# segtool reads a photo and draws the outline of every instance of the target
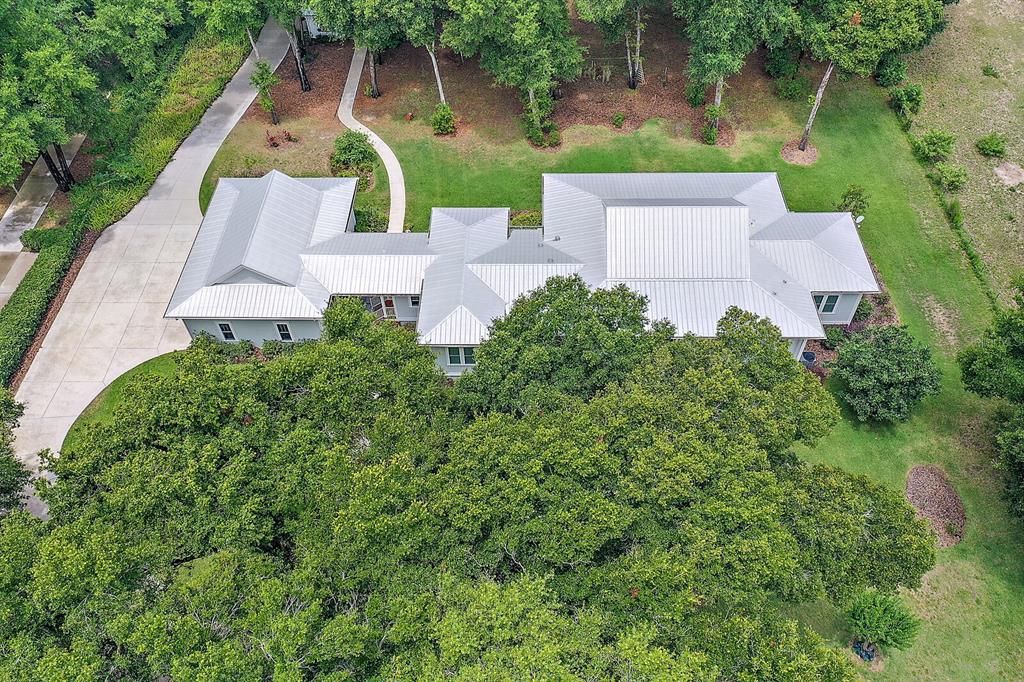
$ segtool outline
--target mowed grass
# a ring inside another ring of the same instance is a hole
[[[176,371],[178,352],[171,352],[151,359],[129,370],[112,381],[82,412],[69,430],[62,449],[75,441],[79,434],[90,424],[107,424],[112,422],[116,407],[123,401],[125,389],[130,381],[136,377],[142,375],[171,376]]]
[[[797,135],[805,108],[758,94],[730,91],[731,106],[745,121],[733,148],[711,148],[695,142],[687,126],[679,121],[651,121],[635,132],[625,133],[601,126],[576,126],[564,131],[564,144],[556,151],[535,150],[522,141],[502,141],[487,131],[472,130],[448,139],[433,138],[424,124],[400,116],[380,117],[373,124],[402,160],[409,195],[410,221],[416,230],[426,230],[432,206],[506,206],[516,209],[540,209],[541,172],[705,171],[776,171],[792,210],[830,210],[848,183],[865,186],[871,202],[860,234],[903,319],[915,335],[933,347],[943,373],[943,391],[924,405],[910,422],[892,428],[858,425],[848,413],[826,441],[800,453],[810,460],[829,463],[903,489],[907,471],[918,463],[935,463],[945,468],[964,500],[969,518],[966,538],[955,548],[940,550],[937,568],[925,578],[923,588],[906,595],[926,624],[911,651],[890,653],[882,670],[864,674],[880,680],[1020,680],[1024,654],[1019,634],[1024,631],[1024,528],[1008,517],[987,446],[989,405],[964,391],[955,362],[956,349],[977,336],[991,320],[991,309],[941,213],[932,190],[886,104],[884,92],[868,82],[857,80],[831,85],[812,138],[821,155],[811,167],[791,166],[779,157],[781,145]],[[840,646],[849,644],[840,614],[830,605],[814,604],[797,610],[804,621]]]

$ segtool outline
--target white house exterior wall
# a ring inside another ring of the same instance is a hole
[[[231,325],[237,340],[251,341],[255,346],[261,346],[267,340],[278,340],[279,336],[275,325],[279,322],[284,322],[288,324],[294,341],[314,339],[319,339],[321,335],[321,325],[319,320],[231,320],[185,319],[184,323],[193,338],[204,332],[219,340],[223,340],[217,325],[222,322],[227,322]]]
[[[835,308],[832,313],[818,312],[819,318],[823,325],[845,325],[850,323],[862,297],[861,293],[847,293],[843,294],[839,294],[839,299]],[[828,295],[829,292],[814,292],[814,295]]]

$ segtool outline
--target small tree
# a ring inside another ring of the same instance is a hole
[[[272,70],[266,60],[260,60],[256,64],[249,84],[256,89],[260,107],[271,115],[271,121],[273,125],[277,125],[279,121],[274,102],[271,95],[271,89],[282,81]]]
[[[900,650],[908,649],[912,645],[920,626],[920,622],[897,596],[872,590],[868,590],[856,597],[847,612],[847,620],[856,640],[869,644]]]
[[[358,131],[349,130],[336,138],[334,144],[334,150],[331,156],[331,165],[336,171],[342,169],[357,170],[372,166],[376,158],[376,153],[366,134]]]
[[[855,216],[863,216],[868,208],[869,204],[866,191],[863,187],[855,184],[848,185],[836,207],[838,211],[851,213]]]
[[[832,372],[842,383],[841,396],[853,410],[860,421],[872,421],[893,423],[907,420],[912,409],[927,396],[938,392],[940,385],[940,373],[932,358],[930,348],[916,342],[904,326],[883,326],[869,329],[855,335],[842,346]]]

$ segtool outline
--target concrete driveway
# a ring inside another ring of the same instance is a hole
[[[148,195],[123,219],[105,230],[89,255],[16,395],[25,406],[25,414],[15,432],[15,453],[34,471],[39,471],[38,451],[48,448],[57,452],[76,417],[112,380],[133,367],[156,356],[188,345],[190,338],[182,322],[163,320],[163,315],[201,221],[198,199],[201,180],[219,147],[256,96],[248,82],[255,63],[249,57],[159,177]],[[286,34],[275,22],[266,24],[258,40],[260,55],[276,69],[289,47]],[[28,508],[41,516],[46,513],[39,500],[31,499]]]

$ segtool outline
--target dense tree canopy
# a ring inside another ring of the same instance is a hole
[[[175,377],[142,377],[130,385],[110,424],[90,426],[50,465],[58,481],[42,491],[53,516],[47,524],[19,512],[0,520],[0,631],[0,678],[54,681],[73,671],[82,679],[455,679],[778,680],[849,680],[855,676],[845,656],[779,612],[780,603],[828,598],[838,602],[863,589],[914,586],[934,561],[933,537],[897,492],[832,468],[806,464],[788,452],[795,442],[812,443],[830,429],[838,410],[818,381],[793,361],[773,325],[734,309],[720,322],[718,338],[669,340],[633,329],[647,349],[624,368],[605,357],[604,385],[549,394],[542,408],[507,412],[492,404],[471,419],[459,410],[468,378],[449,384],[410,331],[373,320],[355,303],[340,303],[327,311],[325,339],[261,355],[201,338],[181,356]],[[616,292],[580,297],[572,280],[554,281],[551,288],[517,303],[510,317],[528,331],[556,321],[556,315],[536,308],[545,300],[567,317],[559,329],[567,340],[636,320],[638,302]],[[480,358],[502,358],[499,344],[545,345],[542,335],[523,341],[499,329]]]

